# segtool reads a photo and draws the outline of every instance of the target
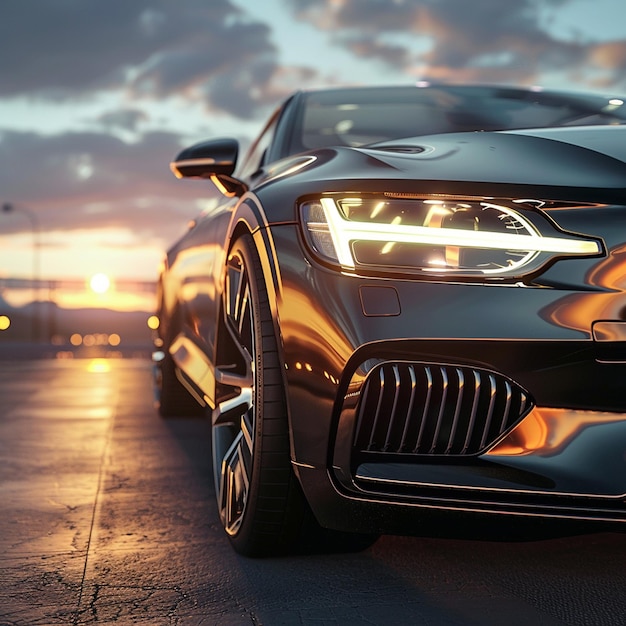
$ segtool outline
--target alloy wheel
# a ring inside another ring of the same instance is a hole
[[[215,483],[219,512],[223,526],[229,535],[236,535],[242,523],[251,490],[256,418],[254,395],[255,357],[256,351],[253,303],[251,295],[249,276],[243,258],[234,252],[228,259],[224,297],[224,303],[227,330],[237,351],[239,364],[233,364],[244,372],[236,374],[238,385],[238,394],[222,403],[213,425],[213,459]]]

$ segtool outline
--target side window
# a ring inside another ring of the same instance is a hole
[[[278,110],[272,117],[256,141],[252,145],[247,154],[244,160],[240,171],[238,177],[244,180],[248,179],[258,171],[265,163],[265,158],[268,150],[273,140],[279,116]]]

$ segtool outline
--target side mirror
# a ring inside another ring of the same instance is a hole
[[[226,138],[200,142],[189,147],[180,152],[174,161],[170,164],[170,168],[177,178],[193,178],[210,179],[224,195],[230,196],[241,195],[247,191],[247,185],[232,176],[236,165],[239,148],[238,140]]]

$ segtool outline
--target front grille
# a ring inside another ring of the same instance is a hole
[[[381,364],[372,370],[365,381],[356,411],[356,425],[354,447],[357,451],[414,455],[474,455],[488,448],[504,433],[514,426],[530,409],[532,404],[524,391],[512,381],[493,372],[462,366],[399,362]]]

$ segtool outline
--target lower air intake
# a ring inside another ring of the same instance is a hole
[[[517,423],[532,408],[532,404],[523,390],[512,381],[493,372],[461,366],[395,362],[381,364],[370,372],[364,384],[356,412],[355,450],[365,452],[416,455],[474,455],[488,448]]]

